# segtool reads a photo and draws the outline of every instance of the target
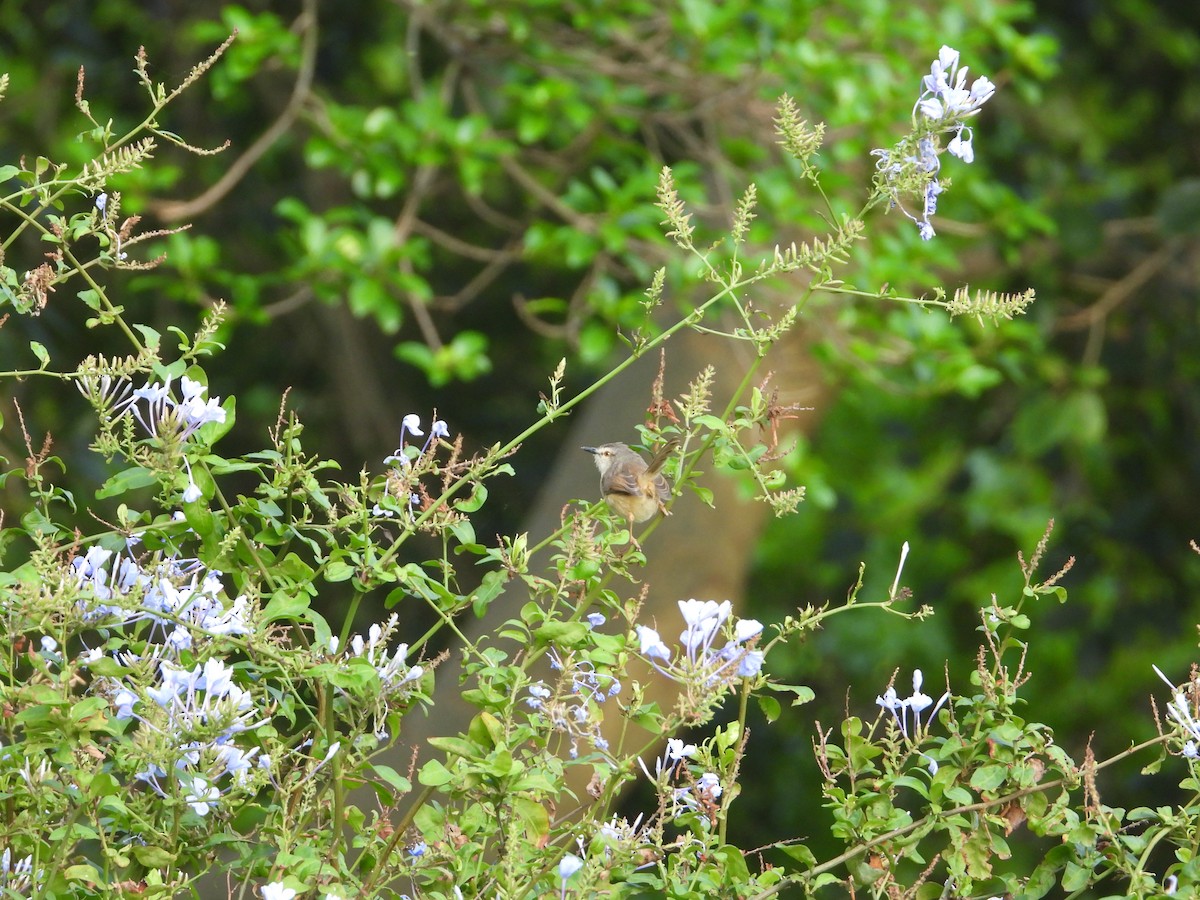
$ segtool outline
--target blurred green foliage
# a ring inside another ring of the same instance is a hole
[[[644,2],[252,4],[48,0],[37,10],[0,3],[0,68],[11,75],[0,145],[3,157],[43,153],[71,162],[84,121],[70,108],[79,64],[94,116],[135,122],[145,104],[129,71],[137,45],[145,44],[155,73],[173,83],[234,28],[239,34],[224,63],[180,104],[181,134],[207,134],[225,153],[197,159],[161,147],[155,167],[113,186],[154,227],[174,224],[184,202],[192,230],[161,239],[168,260],[126,299],[178,320],[178,307],[227,299],[234,312],[216,393],[239,387],[239,428],[263,429],[288,385],[323,454],[352,462],[389,452],[403,412],[436,404],[480,445],[508,433],[562,355],[592,366],[610,358],[655,266],[671,263],[651,205],[658,167],[671,164],[689,202],[720,225],[746,180],[756,180],[761,207],[750,240],[790,242],[820,224],[819,208],[789,163],[767,152],[774,98],[785,90],[831,134],[822,153],[836,210],[862,201],[870,177],[870,148],[890,145],[904,125],[928,61],[945,42],[1001,88],[977,127],[977,163],[959,169],[938,213],[950,224],[928,245],[900,215],[877,221],[876,254],[852,278],[865,291],[961,280],[1006,291],[1033,284],[1041,298],[1026,320],[987,330],[920,310],[869,303],[812,312],[818,352],[837,391],[817,433],[804,439],[793,473],[809,486],[809,503],[764,540],[749,596],[763,618],[846,593],[864,559],[868,590],[886,591],[904,539],[914,547],[903,578],[939,616],[904,629],[863,616],[840,618],[813,648],[770,663],[783,680],[807,680],[832,712],[868,715],[895,667],[935,672],[948,658],[952,687],[966,679],[976,641],[974,612],[999,585],[1019,586],[1015,551],[1030,551],[1051,516],[1058,520],[1050,565],[1077,555],[1067,608],[1038,610],[1027,697],[1075,756],[1094,730],[1099,750],[1113,751],[1146,732],[1152,661],[1180,680],[1195,652],[1195,485],[1199,474],[1195,161],[1200,139],[1200,43],[1189,5],[974,2],[942,5],[883,2]],[[0,329],[0,358],[9,361],[33,338],[62,358],[103,350],[52,305],[27,335]],[[787,833],[788,792],[811,783],[780,774],[761,796],[744,795],[745,827]],[[27,414],[60,440],[86,444],[77,412],[22,396]],[[498,530],[515,528],[523,482],[497,487]],[[806,756],[813,716],[804,716],[780,750],[788,765]],[[37,246],[6,247],[9,266],[39,258]],[[245,160],[245,169],[208,200],[188,205]],[[1146,791],[1133,777],[1114,791]]]

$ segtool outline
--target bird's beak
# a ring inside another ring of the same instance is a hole
[[[594,447],[584,446],[580,448],[587,452],[594,454],[598,453],[598,448]]]

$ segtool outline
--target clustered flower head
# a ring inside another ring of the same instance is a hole
[[[876,149],[871,154],[879,157],[876,167],[876,185],[907,217],[917,224],[921,238],[929,241],[935,234],[930,218],[936,211],[939,196],[945,189],[939,178],[942,135],[953,135],[944,149],[968,164],[974,160],[973,131],[966,123],[995,92],[995,85],[985,76],[978,77],[968,86],[968,66],[959,67],[959,52],[943,45],[927,76],[923,77],[922,90],[913,109],[914,131],[892,150]],[[919,217],[906,209],[900,199],[902,193],[921,197],[922,211]]]
[[[412,474],[414,463],[422,459],[429,451],[434,442],[451,436],[446,422],[435,417],[430,426],[428,437],[421,429],[420,417],[413,412],[403,417],[401,428],[400,445],[391,455],[384,458],[384,464],[393,467],[388,479],[388,493],[399,499],[407,501],[405,505],[412,510],[421,504],[421,496],[412,490],[416,479]],[[412,445],[405,445],[405,435],[426,438],[419,451]],[[375,516],[392,517],[393,511],[376,504],[371,511]]]
[[[1165,683],[1172,688],[1173,694],[1172,700],[1166,705],[1169,714],[1183,730],[1187,737],[1182,750],[1183,755],[1190,759],[1200,758],[1200,750],[1197,745],[1200,740],[1200,724],[1193,711],[1194,707],[1184,690],[1176,688],[1157,666],[1153,666],[1154,670]]]
[[[165,643],[179,651],[192,648],[194,630],[212,635],[248,635],[252,629],[249,600],[242,594],[231,600],[226,596],[221,573],[210,569],[194,558],[172,558],[160,560],[151,566],[142,565],[132,555],[122,554],[97,546],[71,561],[72,574],[84,592],[76,604],[87,621],[105,625],[128,625],[147,619],[165,634]]]
[[[114,420],[128,413],[136,419],[150,436],[164,440],[170,439],[181,443],[191,437],[201,427],[210,422],[225,423],[226,413],[218,398],[202,399],[207,387],[202,383],[186,376],[180,378],[180,393],[183,399],[177,401],[172,394],[172,377],[159,384],[148,382],[142,388],[132,389],[125,378],[113,379],[109,374],[81,379],[78,385],[80,391],[109,409]]]
[[[655,629],[639,625],[636,629],[641,653],[660,671],[675,680],[710,689],[722,683],[729,683],[738,678],[755,677],[761,672],[764,654],[754,647],[764,626],[755,619],[733,619],[731,633],[720,648],[714,648],[715,641],[731,618],[732,603],[690,599],[677,602],[686,626],[679,638],[684,653],[676,655],[663,641]]]
[[[208,423],[225,423],[227,415],[218,398],[202,398],[207,389],[204,384],[185,375],[179,381],[180,400],[175,399],[172,389],[173,378],[169,376],[161,383],[147,382],[143,387],[134,389],[126,376],[90,371],[77,381],[77,389],[97,407],[107,432],[126,415],[137,421],[157,445],[150,459],[136,451],[131,455],[132,460],[165,472],[173,478],[181,461],[187,475],[187,484],[182,495],[183,503],[194,503],[203,496],[194,478],[191,463],[183,449],[184,444]],[[115,450],[109,435],[98,442],[106,453]]]
[[[6,847],[0,855],[0,888],[6,893],[17,895],[23,895],[33,886],[33,856],[29,855],[13,863],[11,849]],[[41,874],[39,870],[37,881],[41,880]]]
[[[185,803],[200,817],[208,816],[231,783],[253,792],[249,774],[261,763],[258,746],[239,747],[238,736],[265,725],[264,704],[234,680],[234,670],[213,652],[215,638],[253,632],[252,604],[244,594],[232,600],[225,594],[221,573],[192,558],[161,558],[146,564],[130,552],[136,541],[129,540],[125,554],[95,546],[71,561],[67,576],[80,589],[76,605],[84,620],[103,634],[149,622],[143,650],[117,649],[110,654],[128,675],[95,677],[89,689],[108,698],[116,720],[135,720],[147,737],[137,742],[130,773],[164,797],[179,790]],[[96,666],[105,654],[98,648],[84,651],[78,662],[85,667]],[[185,658],[209,656],[202,662],[181,662]]]
[[[348,648],[344,655],[346,659],[359,658],[365,659],[375,670],[380,681],[383,694],[387,695],[398,691],[409,690],[422,678],[424,671],[423,666],[407,664],[408,643],[399,643],[390,653],[386,647],[391,637],[398,629],[398,614],[393,613],[384,624],[375,623],[369,627],[366,638],[358,634],[353,635],[348,642]],[[330,639],[330,652],[337,653],[338,641],[336,636]]]
[[[931,697],[922,692],[923,674],[920,669],[915,669],[912,676],[913,691],[912,695],[903,699],[899,698],[893,685],[889,685],[882,696],[876,697],[876,703],[891,712],[896,723],[905,738],[914,741],[918,740],[941,708],[949,700],[950,693],[945,691],[935,704]],[[933,706],[923,726],[921,720],[921,713]],[[911,731],[909,717],[910,711],[912,715]]]
[[[237,735],[260,727],[270,721],[250,692],[234,682],[232,669],[217,657],[190,667],[180,666],[166,658],[140,658],[129,652],[120,655],[120,661],[131,669],[145,663],[156,669],[154,684],[143,688],[131,679],[106,678],[97,680],[111,695],[118,719],[135,719],[158,738],[140,744],[149,758],[135,776],[164,797],[170,793],[162,781],[172,770],[183,789],[185,802],[201,817],[207,816],[223,793],[216,782],[228,775],[236,785],[246,785],[259,748],[242,749],[235,742]]]
[[[659,787],[670,800],[668,812],[671,817],[696,809],[701,806],[710,807],[719,799],[723,792],[719,776],[712,772],[702,771],[697,777],[686,763],[698,753],[698,747],[693,744],[686,744],[682,739],[668,739],[667,746],[662,756],[655,761],[655,768],[653,774],[639,757],[638,762],[644,774]]]
[[[610,674],[598,672],[589,660],[564,659],[552,648],[550,655],[552,668],[562,673],[556,690],[552,690],[541,681],[530,684],[525,704],[547,719],[552,730],[568,735],[570,742],[570,758],[578,758],[579,741],[586,741],[600,752],[609,750],[609,742],[602,736],[600,706],[610,699],[619,695],[622,689],[620,681]]]

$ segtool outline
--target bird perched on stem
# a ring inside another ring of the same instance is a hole
[[[629,522],[631,539],[633,524],[647,521],[659,512],[670,515],[664,504],[671,497],[671,487],[660,471],[663,465],[678,447],[678,441],[672,440],[663,446],[648,463],[625,443],[615,442],[581,449],[593,454],[595,463],[600,473],[602,494],[609,507]]]

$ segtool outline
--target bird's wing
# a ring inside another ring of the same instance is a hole
[[[610,492],[626,494],[633,496],[641,496],[643,492],[640,487],[636,478],[632,476],[621,474],[613,477],[607,487]]]

